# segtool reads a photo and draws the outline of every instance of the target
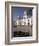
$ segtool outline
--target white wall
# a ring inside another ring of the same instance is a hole
[[[5,0],[0,0],[0,46],[5,46]],[[39,3],[39,0],[13,0],[13,1],[17,1],[18,2],[19,1],[19,2],[30,2],[30,3]],[[33,44],[18,44],[18,45],[12,45],[12,46],[39,46],[39,43],[33,43]],[[39,19],[39,15],[38,15],[38,19]],[[6,46],[8,46],[7,44]],[[39,9],[38,9],[39,10]],[[39,14],[39,13],[38,14]],[[39,22],[38,22],[39,23]],[[38,25],[39,25],[39,24]],[[39,30],[39,29],[38,29]],[[11,46],[11,45],[10,46]]]

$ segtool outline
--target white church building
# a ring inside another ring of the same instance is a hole
[[[32,17],[33,16],[29,17],[28,18],[27,11],[24,11],[24,15],[22,16],[17,16],[16,25],[21,25],[19,24],[24,25],[28,25],[28,22],[31,26],[32,24]]]

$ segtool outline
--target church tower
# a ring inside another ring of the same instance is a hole
[[[24,11],[24,17],[23,15],[24,19],[27,19],[27,11]]]

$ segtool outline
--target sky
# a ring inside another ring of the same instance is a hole
[[[16,21],[18,15],[19,16],[23,16],[24,15],[24,11],[28,9],[29,16],[30,14],[32,17],[32,8],[20,7],[13,7],[12,5],[11,11],[11,15],[14,21]]]

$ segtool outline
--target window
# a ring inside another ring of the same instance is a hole
[[[26,22],[24,22],[24,25],[26,25]]]
[[[26,19],[26,17],[23,18]]]

